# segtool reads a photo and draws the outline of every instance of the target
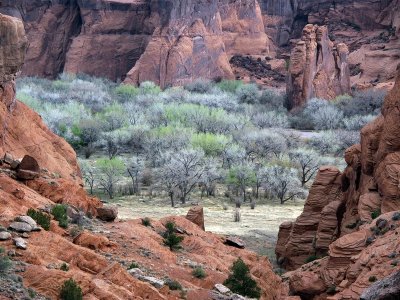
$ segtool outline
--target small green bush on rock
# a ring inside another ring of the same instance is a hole
[[[70,279],[65,281],[61,289],[60,294],[60,299],[63,300],[82,300],[83,294],[82,296],[82,291],[78,284],[72,279]]]
[[[256,282],[251,278],[249,268],[240,257],[239,259],[235,261],[231,267],[232,272],[229,276],[227,280],[225,280],[224,285],[228,287],[232,292],[237,293],[243,296],[247,296],[253,298],[259,298],[261,294],[261,291]]]
[[[59,223],[59,226],[63,228],[67,228],[68,226],[67,207],[66,205],[58,204],[56,204],[52,209],[51,213],[54,217]]]
[[[170,290],[182,290],[182,286],[178,281],[170,279],[167,279],[165,282],[166,285],[168,286]]]
[[[164,234],[163,236],[164,238],[164,245],[165,245],[169,247],[171,251],[180,249],[181,248],[180,244],[184,238],[181,236],[177,236],[175,232],[175,227],[176,227],[175,223],[171,222],[167,222],[165,226],[167,230]]]
[[[197,278],[202,279],[206,277],[207,275],[203,268],[201,267],[197,267],[192,271],[192,275]]]
[[[151,226],[151,220],[147,217],[146,217],[142,219],[142,225],[147,227]]]
[[[50,228],[50,216],[46,214],[35,210],[31,208],[29,210],[28,208],[27,215],[29,216],[36,221],[37,224],[41,226],[44,230],[48,231]]]

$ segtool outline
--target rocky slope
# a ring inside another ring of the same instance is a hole
[[[279,261],[283,267],[293,271],[285,275],[291,293],[309,299],[320,299],[331,295],[326,299],[358,299],[364,290],[375,281],[387,277],[400,269],[399,259],[400,207],[399,195],[400,145],[400,116],[398,107],[400,103],[400,70],[399,68],[396,84],[386,97],[382,110],[382,115],[361,130],[361,145],[355,145],[346,150],[345,157],[347,167],[342,174],[334,167],[321,168],[312,187],[303,212],[293,223],[285,223],[281,225],[276,253]],[[313,261],[300,267],[304,262]],[[372,290],[367,294],[373,294]]]
[[[65,280],[72,278],[81,286],[85,299],[230,299],[237,296],[225,295],[216,291],[211,292],[215,284],[221,283],[227,278],[232,262],[241,257],[249,265],[252,275],[262,289],[262,299],[277,299],[286,292],[280,278],[274,273],[268,260],[244,249],[226,245],[225,238],[205,231],[197,225],[183,217],[168,218],[160,221],[151,220],[151,226],[147,227],[139,220],[123,222],[105,223],[93,218],[97,215],[100,219],[114,220],[116,209],[104,207],[97,199],[88,197],[83,189],[75,154],[71,147],[62,139],[49,131],[36,113],[15,99],[15,75],[22,66],[26,47],[26,39],[22,22],[17,19],[0,14],[1,59],[0,76],[0,120],[3,125],[0,167],[0,246],[13,261],[13,271],[18,270],[19,277],[7,271],[8,278],[0,277],[0,299],[25,299],[27,293],[20,285],[39,293],[33,299],[58,299],[61,286]],[[70,224],[68,230],[64,229],[52,217],[48,230],[39,227],[33,219],[25,215],[29,209],[35,209],[48,216],[55,203],[67,204]],[[163,243],[162,233],[166,230],[164,225],[170,219],[178,226],[177,234],[183,236],[182,249],[176,252],[170,251]],[[204,280],[195,278],[192,273],[195,266],[202,266],[208,275]],[[172,280],[177,280],[182,286],[183,290],[174,290],[167,285]],[[12,278],[23,278],[14,287]],[[127,269],[134,261],[139,268]],[[191,216],[200,210],[193,208]],[[1,260],[4,254],[0,252]]]
[[[399,0],[353,1],[301,0],[292,1],[280,0],[211,0],[158,1],[152,0],[83,0],[53,1],[2,0],[0,4],[0,12],[23,18],[30,43],[23,74],[54,78],[61,72],[80,72],[119,80],[127,78],[127,82],[136,83],[151,79],[163,86],[181,84],[199,77],[214,79],[220,77],[254,80],[261,84],[283,88],[285,84],[286,68],[285,60],[289,58],[290,50],[301,36],[304,26],[309,23],[327,26],[332,40],[347,44],[350,50],[349,63],[353,85],[361,88],[384,85],[394,81],[395,67],[399,61],[399,35],[400,25]],[[255,68],[253,61],[263,62]]]

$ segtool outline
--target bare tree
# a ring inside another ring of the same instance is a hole
[[[319,155],[316,151],[309,149],[304,149],[300,148],[290,152],[289,155],[291,159],[295,166],[299,169],[301,184],[303,186],[312,179],[314,175],[317,171],[319,167],[320,163]]]
[[[95,183],[97,177],[95,168],[90,164],[86,161],[79,161],[80,165],[82,174],[82,176],[86,184],[89,185],[90,190],[90,194],[94,195],[93,194],[93,190]]]
[[[144,161],[140,158],[136,156],[135,156],[128,160],[127,165],[127,172],[130,177],[132,181],[133,191],[133,193],[137,195],[138,194],[140,190],[139,185],[140,177],[144,169]]]
[[[110,160],[106,159],[97,160],[97,164],[99,172],[99,184],[103,189],[107,193],[112,200],[114,196],[116,184],[120,181],[124,171],[125,167],[121,159],[115,158]]]
[[[273,196],[279,199],[280,203],[283,204],[299,195],[303,192],[300,187],[301,184],[297,176],[295,169],[288,167],[284,165],[280,165],[276,164],[264,168],[264,186],[267,191]]]
[[[163,173],[164,175],[175,178],[173,180],[170,178],[164,181],[165,187],[167,183],[170,192],[175,186],[178,191],[181,203],[184,204],[190,194],[199,183],[200,183],[205,170],[203,161],[204,157],[204,153],[199,150],[191,150],[181,150],[177,152],[169,154],[166,160],[167,161],[163,168]]]

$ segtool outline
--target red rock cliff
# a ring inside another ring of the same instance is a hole
[[[376,280],[383,279],[400,269],[399,258],[400,211],[399,188],[400,158],[399,152],[400,148],[400,68],[396,84],[386,97],[382,110],[382,115],[361,130],[361,145],[355,145],[346,150],[345,157],[347,167],[341,175],[335,168],[321,168],[311,189],[302,214],[293,224],[285,223],[281,225],[276,251],[278,259],[282,266],[290,270],[297,269],[284,275],[292,294],[314,299],[332,294],[328,299],[359,299],[362,292]],[[310,261],[319,258],[315,261],[304,265],[307,259]]]

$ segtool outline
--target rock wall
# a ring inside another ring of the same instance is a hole
[[[155,82],[163,87],[171,85],[182,85],[198,78],[226,78],[233,79],[234,75],[229,60],[232,53],[246,53],[250,54],[263,53],[270,54],[268,37],[263,30],[263,23],[260,9],[256,0],[236,1],[229,0],[209,1],[202,1],[184,0],[171,2],[168,11],[163,11],[163,15],[168,18],[167,24],[157,27],[146,50],[134,67],[127,75],[125,82],[136,84],[148,80]]]
[[[347,166],[343,173],[338,177],[338,181],[328,183],[326,190],[341,190],[337,198],[332,199],[331,195],[322,193],[318,188],[322,173],[318,174],[316,181],[312,187],[302,215],[292,224],[285,223],[281,225],[276,251],[278,259],[282,266],[294,271],[286,273],[285,277],[292,294],[312,299],[316,297],[327,297],[328,292],[333,295],[327,299],[358,299],[364,290],[376,280],[383,279],[400,269],[398,250],[400,246],[398,236],[400,232],[400,203],[399,199],[400,149],[400,68],[398,68],[398,76],[393,89],[388,93],[382,108],[382,115],[361,130],[361,144],[352,146],[346,150],[345,159]],[[306,254],[315,255],[312,259],[320,259],[299,267]]]
[[[335,44],[329,39],[327,27],[308,24],[303,30],[302,38],[293,49],[291,55],[287,83],[288,109],[290,109],[301,106],[306,103],[307,100],[315,97],[323,99],[333,99],[339,95],[345,94],[350,92],[350,74],[348,62],[348,56],[349,52],[347,46],[342,43]]]
[[[181,84],[198,77],[214,78],[222,76],[228,78],[236,77],[247,80],[255,80],[260,84],[282,88],[284,83],[281,78],[286,76],[285,59],[289,58],[291,48],[301,36],[304,26],[309,23],[328,26],[331,38],[348,45],[350,50],[349,60],[353,86],[361,88],[377,86],[394,81],[395,67],[399,61],[399,31],[400,25],[399,0],[353,1],[299,0],[292,1],[280,0],[214,0],[210,1],[198,0],[173,1],[141,0],[3,0],[0,4],[0,12],[24,19],[30,45],[23,71],[24,75],[54,78],[62,72],[86,73],[115,80],[124,80],[129,72],[127,82],[135,83],[150,79],[162,85]],[[229,59],[238,55],[256,60],[260,59],[272,68],[274,74],[256,72],[231,64]]]

